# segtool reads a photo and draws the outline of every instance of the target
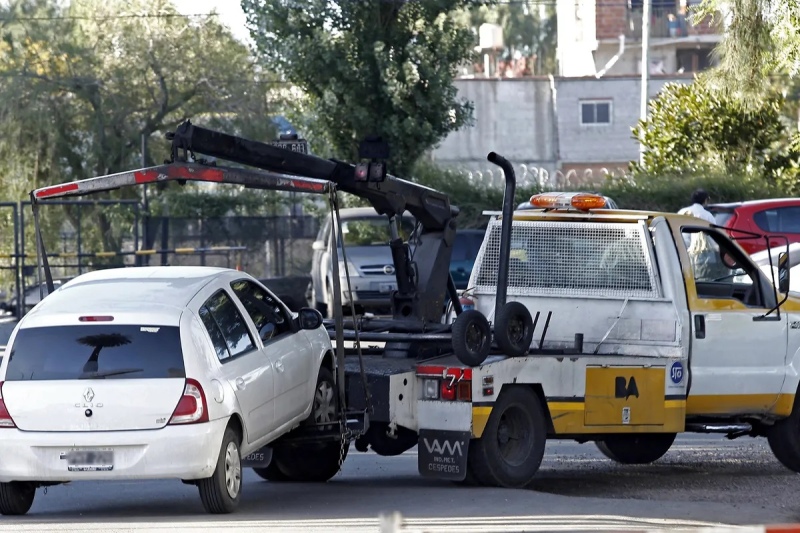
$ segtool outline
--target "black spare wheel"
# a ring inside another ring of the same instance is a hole
[[[533,336],[533,322],[530,312],[524,304],[516,301],[506,303],[499,309],[496,319],[494,335],[498,345],[504,354],[513,357],[520,357],[526,355],[530,348]]]
[[[452,326],[452,347],[459,361],[468,366],[474,367],[482,364],[488,355],[491,343],[491,331],[487,318],[479,311],[473,309],[465,311],[458,315]]]

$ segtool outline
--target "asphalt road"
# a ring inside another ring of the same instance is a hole
[[[581,445],[567,441],[549,441],[543,465],[532,487],[524,490],[469,488],[422,478],[416,472],[416,450],[391,458],[351,451],[341,473],[327,484],[269,483],[246,471],[242,505],[236,514],[218,518],[204,514],[196,488],[177,481],[82,483],[39,490],[31,513],[19,519],[0,518],[0,532],[41,531],[205,531],[209,529],[245,531],[347,531],[353,533],[378,530],[381,513],[401,512],[405,531],[505,531],[614,530],[658,528],[681,529],[716,524],[755,524],[800,522],[800,476],[785,469],[773,457],[764,439],[741,438],[731,442],[718,436],[681,435],[666,457],[649,466],[620,466],[607,459],[590,443]],[[0,320],[0,347],[5,343],[14,323]]]
[[[79,483],[37,491],[37,499],[29,515],[20,519],[0,518],[0,531],[204,531],[210,529],[290,531],[378,531],[381,513],[401,512],[405,525],[402,531],[497,531],[622,530],[654,528],[684,529],[715,524],[747,524],[800,522],[800,507],[797,503],[800,476],[787,471],[773,459],[762,439],[727,442],[717,437],[691,436],[682,437],[668,454],[657,463],[642,467],[618,466],[601,456],[593,445],[551,441],[540,473],[532,489],[516,490],[463,487],[422,478],[416,474],[416,450],[391,459],[352,450],[342,472],[326,485],[263,482],[251,472],[246,472],[242,504],[238,512],[222,518],[205,515],[195,488],[176,481]]]

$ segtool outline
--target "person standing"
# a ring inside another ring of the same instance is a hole
[[[709,194],[703,189],[698,189],[691,195],[691,205],[678,211],[678,214],[683,215],[688,215],[703,219],[712,224],[716,222],[713,214],[706,209],[710,199]]]

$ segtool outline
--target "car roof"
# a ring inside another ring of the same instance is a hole
[[[81,275],[64,284],[44,299],[38,307],[25,317],[40,315],[109,312],[139,313],[144,315],[157,314],[177,316],[201,289],[217,277],[230,273],[235,273],[249,277],[245,274],[231,269],[212,267],[180,266],[154,266],[105,269]]]
[[[726,209],[735,209],[741,207],[774,206],[783,205],[800,205],[800,199],[796,198],[772,198],[770,199],[766,199],[750,200],[737,202],[717,203],[707,205],[709,209],[719,208]]]

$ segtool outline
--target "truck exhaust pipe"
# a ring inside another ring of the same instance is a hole
[[[510,247],[514,206],[516,182],[513,166],[507,159],[495,152],[490,152],[487,157],[488,161],[498,166],[503,170],[505,178],[505,186],[502,210],[502,216],[500,250],[498,269],[497,291],[495,309],[495,317],[499,315],[500,308],[505,305],[507,297],[507,284],[510,259]]]

